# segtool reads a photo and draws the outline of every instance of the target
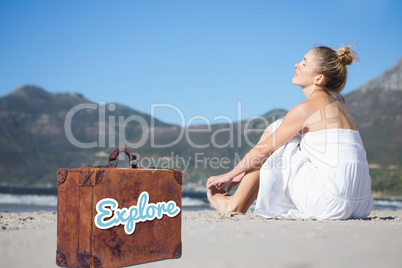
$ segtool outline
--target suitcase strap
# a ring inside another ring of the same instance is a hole
[[[129,163],[132,169],[133,168],[138,168],[137,161],[136,162],[137,158],[136,155],[132,154],[127,148],[118,148],[110,154],[109,159],[109,167],[115,168],[116,166],[117,168],[118,160],[117,158],[120,153],[125,153],[129,158]],[[115,163],[112,163],[113,162]]]

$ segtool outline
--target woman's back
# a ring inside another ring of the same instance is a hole
[[[346,107],[344,103],[323,92],[317,92],[316,96],[312,96],[309,100],[304,101],[306,111],[309,115],[305,122],[304,121],[303,127],[300,133],[304,133],[318,131],[326,129],[338,129],[336,128],[344,129],[348,129],[357,130],[356,126]]]
[[[370,189],[371,181],[365,150],[360,136],[358,131],[347,129],[328,129],[319,131],[309,132],[301,135],[300,148],[301,152],[308,157],[310,163],[313,167],[314,173],[325,186],[327,190],[335,195],[343,198],[356,199],[365,198],[371,193]]]

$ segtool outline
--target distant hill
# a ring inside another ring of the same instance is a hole
[[[148,115],[127,107],[115,104],[98,104],[92,103],[79,94],[64,93],[52,94],[37,86],[22,86],[0,100],[0,185],[29,186],[42,185],[55,186],[57,169],[63,167],[76,167],[107,164],[107,157],[116,147],[125,147],[118,144],[127,139],[128,148],[139,155],[140,166],[145,167],[177,168],[185,171],[184,184],[189,187],[202,188],[207,177],[233,167],[236,161],[258,140],[259,134],[253,131],[243,136],[244,129],[265,128],[268,123],[286,114],[285,110],[276,109],[259,118],[243,122],[235,122],[231,124],[217,124],[209,126],[195,125],[185,129],[179,126],[164,123]],[[71,130],[64,125],[71,120]],[[79,143],[89,148],[77,147]],[[224,163],[214,163],[223,159]]]
[[[54,177],[58,168],[63,167],[80,167],[81,165],[97,163],[95,156],[100,150],[95,148],[83,150],[73,145],[66,137],[64,124],[68,112],[78,105],[89,105],[89,101],[79,94],[62,93],[52,94],[38,87],[32,86],[24,86],[17,89],[7,96],[0,99],[0,182],[15,184],[55,184]],[[105,133],[97,134],[107,122],[102,123],[99,119],[99,105],[92,104],[98,109],[87,108],[78,110],[72,117],[71,132],[76,140],[86,143],[104,140],[108,141],[109,135]],[[105,118],[109,118],[112,113],[116,119],[115,130],[117,133],[119,115],[125,118],[132,116],[141,117],[148,125],[152,120],[150,116],[121,105],[115,105],[115,111],[111,112],[105,108]],[[140,126],[135,121],[127,126],[126,130],[131,133],[130,140],[138,138]],[[155,119],[154,124],[156,128],[177,128]]]
[[[345,96],[346,104],[361,134],[367,153],[369,163],[373,166],[385,167],[392,166],[396,167],[402,165],[402,140],[401,136],[402,130],[402,57],[393,67],[374,79]]]

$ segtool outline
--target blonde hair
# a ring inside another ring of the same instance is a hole
[[[335,98],[344,102],[344,99],[340,93],[344,88],[346,83],[347,77],[347,69],[346,65],[351,65],[355,59],[359,60],[357,54],[352,50],[351,45],[339,47],[336,51],[331,48],[324,46],[319,46],[314,49],[316,53],[315,59],[317,66],[317,72],[324,75],[325,77],[324,87],[328,94],[332,95]]]

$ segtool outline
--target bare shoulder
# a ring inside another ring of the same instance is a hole
[[[298,131],[305,132],[310,131],[310,127],[315,124],[322,121],[323,117],[322,116],[323,103],[326,100],[308,99],[296,105],[291,109],[287,115],[289,122],[298,126]]]
[[[301,116],[308,116],[317,109],[317,103],[314,101],[310,100],[306,100],[294,106],[289,112],[289,113],[293,114],[297,114]]]
[[[312,110],[311,103],[308,99],[296,105],[292,108],[289,111],[286,115],[282,124],[285,125],[290,125],[294,127],[295,125],[299,130],[296,131],[299,131],[303,126],[305,121],[310,115]]]

